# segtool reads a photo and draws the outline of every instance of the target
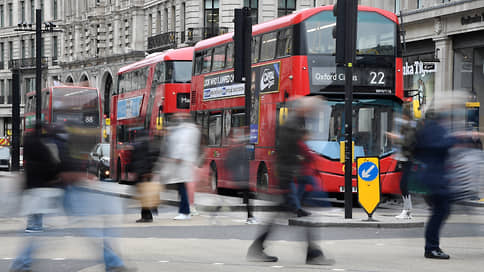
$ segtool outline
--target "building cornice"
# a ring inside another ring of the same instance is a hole
[[[59,66],[63,68],[67,68],[69,69],[75,67],[91,67],[101,65],[108,63],[112,63],[117,60],[127,60],[133,58],[140,58],[140,59],[145,57],[145,51],[133,51],[129,53],[111,55],[103,57],[99,57],[89,58],[67,62],[60,62]]]
[[[442,16],[455,15],[461,13],[467,13],[484,7],[484,0],[463,0],[456,2],[449,2],[437,5],[431,7],[414,10],[405,10],[401,11],[401,16],[403,16],[403,23],[412,23],[425,20],[429,20],[433,18]]]

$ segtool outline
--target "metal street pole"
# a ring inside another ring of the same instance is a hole
[[[41,88],[42,66],[42,58],[41,54],[42,50],[42,34],[41,9],[36,9],[36,85],[35,83],[36,89],[36,133],[38,137],[41,133],[41,107],[42,103],[41,98]]]
[[[352,106],[353,98],[353,65],[355,61],[356,41],[356,31],[357,5],[358,5],[356,0],[345,0],[345,15],[344,17],[346,29],[345,36],[345,102],[345,191],[344,195],[345,201],[345,218],[350,219],[352,218],[353,195],[352,191],[353,155],[354,157],[353,150],[352,130],[353,114]]]
[[[19,161],[20,149],[20,125],[21,121],[20,116],[20,71],[14,68],[12,71],[12,96],[13,94],[12,101],[12,154],[11,152],[12,158],[11,171],[19,171],[20,165]]]

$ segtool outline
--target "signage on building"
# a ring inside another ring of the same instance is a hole
[[[416,61],[412,64],[407,63],[409,62],[405,62],[405,64],[403,67],[403,74],[404,76],[415,75],[419,75],[424,76],[429,73],[435,73],[436,71],[436,67],[435,63],[425,63],[421,61]]]
[[[465,16],[461,17],[461,24],[464,25],[481,22],[484,21],[484,13],[480,14],[477,14],[473,16]]]

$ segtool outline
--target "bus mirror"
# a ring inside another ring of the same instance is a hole
[[[345,141],[340,141],[340,163],[345,163]],[[352,163],[354,163],[355,154],[354,151],[354,141],[352,141],[352,155],[353,153]]]
[[[279,113],[279,125],[283,125],[287,119],[288,115],[288,108],[286,107],[281,107]]]
[[[156,125],[156,129],[158,130],[162,130],[163,128],[163,117],[157,117]]]
[[[418,99],[415,99],[412,101],[414,118],[419,119],[421,118],[422,114],[420,107],[420,104]]]

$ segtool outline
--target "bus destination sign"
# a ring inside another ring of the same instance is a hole
[[[353,82],[354,86],[374,87],[377,89],[376,93],[392,93],[390,89],[393,89],[394,77],[393,69],[389,68],[371,68],[353,67]],[[337,68],[339,69],[337,71],[335,67],[312,67],[311,78],[313,86],[344,86],[345,82],[345,74],[344,69]],[[386,89],[389,91],[382,91]]]
[[[245,87],[243,83],[234,83],[234,75],[232,71],[228,73],[224,73],[208,76],[205,77],[204,82],[203,100],[207,100],[225,98],[237,96],[243,96],[245,93]]]

